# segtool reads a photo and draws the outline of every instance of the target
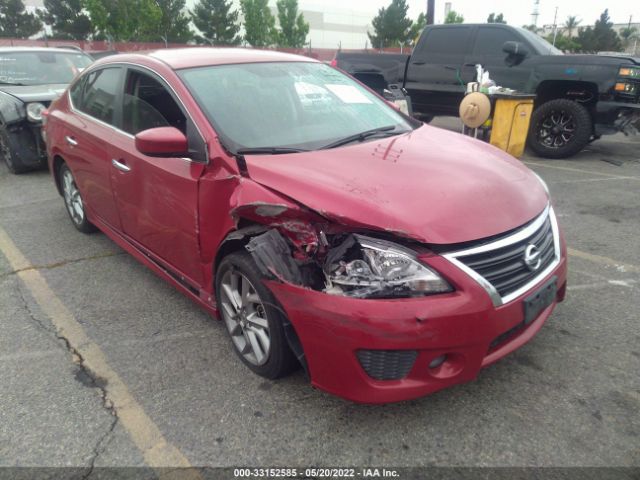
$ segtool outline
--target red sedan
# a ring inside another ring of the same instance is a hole
[[[255,373],[274,380],[302,365],[314,386],[356,402],[381,403],[412,399],[473,378],[485,367],[526,343],[537,333],[566,292],[566,250],[544,182],[520,162],[487,144],[414,121],[341,72],[308,58],[272,52],[229,49],[190,49],[108,57],[90,66],[49,110],[46,131],[50,170],[75,228],[86,233],[97,229],[224,322],[238,357]]]

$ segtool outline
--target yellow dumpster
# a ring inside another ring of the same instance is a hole
[[[491,129],[490,143],[517,158],[521,157],[524,151],[525,146],[528,133],[535,95],[523,94],[503,94],[497,93],[490,96],[496,102],[493,111]]]

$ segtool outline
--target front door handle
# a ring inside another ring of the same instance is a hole
[[[74,138],[69,136],[65,136],[65,139],[69,146],[74,146],[74,147],[78,145],[78,143]]]
[[[123,172],[127,172],[131,171],[131,168],[124,163],[115,159],[112,159],[112,165],[117,169]]]

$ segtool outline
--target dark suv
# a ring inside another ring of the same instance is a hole
[[[537,95],[528,144],[540,156],[555,158],[568,157],[577,153],[590,141],[606,134],[621,131],[627,133],[636,132],[635,126],[640,120],[640,59],[623,55],[565,55],[539,36],[525,29],[499,24],[457,24],[429,26],[424,30],[412,55],[352,54],[338,53],[336,65],[378,91],[390,84],[399,84],[405,87],[412,99],[414,114],[426,120],[436,115],[458,115],[458,107],[465,90],[464,85],[475,79],[475,64],[482,64],[498,85]]]
[[[46,152],[41,135],[43,112],[55,98],[61,95],[75,76],[92,63],[93,59],[85,53],[68,49],[17,47],[0,48],[0,160],[4,160],[11,172],[18,173],[46,166]]]

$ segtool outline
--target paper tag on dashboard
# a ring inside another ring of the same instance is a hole
[[[330,84],[326,84],[325,87],[338,97],[342,102],[352,104],[370,104],[373,102],[366,97],[363,93],[354,86],[350,85]]]

